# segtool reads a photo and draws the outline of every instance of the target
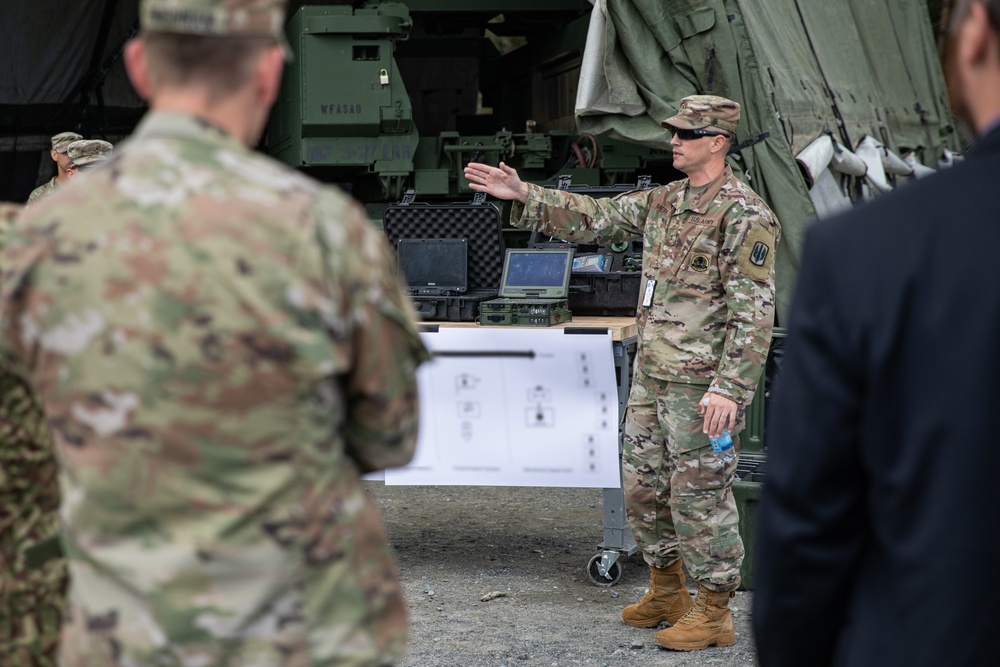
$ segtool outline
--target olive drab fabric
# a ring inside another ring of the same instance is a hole
[[[628,0],[594,4],[594,14],[602,13],[602,20],[590,22],[605,29],[588,37],[587,50],[595,49],[581,73],[579,91],[594,93],[576,98],[577,130],[669,150],[669,137],[660,122],[676,113],[680,99],[693,95],[723,96],[742,105],[737,143],[761,139],[729,158],[734,169],[773,210],[782,223],[783,241],[777,257],[776,283],[779,324],[787,318],[805,230],[817,215],[795,157],[819,137],[828,135],[852,151],[869,135],[900,156],[912,153],[918,163],[934,168],[945,150],[960,152],[963,146],[949,107],[943,74],[926,3],[909,0],[822,0],[757,0]]]
[[[407,617],[396,565],[377,508],[362,486],[361,473],[409,462],[415,448],[418,413],[415,369],[426,358],[385,237],[370,225],[358,203],[246,147],[210,123],[179,112],[152,112],[103,166],[24,212],[8,237],[3,257],[2,350],[4,361],[25,374],[39,397],[60,454],[64,537],[72,581],[61,649],[61,667],[224,665],[228,667],[389,664],[400,655],[407,639]]]
[[[22,378],[0,366],[0,663],[6,667],[55,667],[67,586],[66,564],[61,556],[58,514],[60,498],[55,457],[51,437],[38,404],[30,388]],[[22,208],[11,204],[0,204],[0,247],[9,226]]]

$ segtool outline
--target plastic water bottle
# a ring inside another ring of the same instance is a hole
[[[727,465],[735,459],[736,455],[731,436],[728,430],[724,430],[718,438],[710,438],[710,442],[713,450],[722,462]]]

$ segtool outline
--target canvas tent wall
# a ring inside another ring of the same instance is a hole
[[[947,103],[946,92],[925,2],[905,0],[596,0],[577,100],[579,130],[667,148],[669,137],[658,123],[675,112],[681,98],[693,94],[716,94],[736,100],[744,107],[737,141],[769,135],[733,157],[733,166],[774,209],[783,226],[783,240],[777,259],[779,320],[787,313],[804,230],[818,214],[838,210],[837,196],[848,202],[864,189],[872,193],[902,182],[908,174],[946,162],[961,146]],[[795,158],[811,147],[811,167],[798,164]]]

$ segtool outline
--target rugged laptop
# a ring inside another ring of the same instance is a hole
[[[468,242],[466,238],[404,238],[397,241],[397,254],[400,270],[404,278],[410,296],[452,296],[466,293],[468,286]]]
[[[568,304],[569,283],[574,253],[572,249],[545,250],[531,249],[507,249],[505,257],[499,291],[500,298],[486,301],[481,305],[479,323],[485,325],[513,325],[546,326],[571,320]]]

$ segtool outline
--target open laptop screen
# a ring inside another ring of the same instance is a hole
[[[567,297],[571,270],[573,253],[572,249],[560,250],[508,249],[505,258],[500,290],[500,297],[524,297],[548,299],[548,298],[561,299]]]
[[[400,239],[397,244],[397,254],[401,271],[411,294],[430,294],[463,293],[467,291],[467,272],[468,244],[466,238],[437,239],[424,239]]]

